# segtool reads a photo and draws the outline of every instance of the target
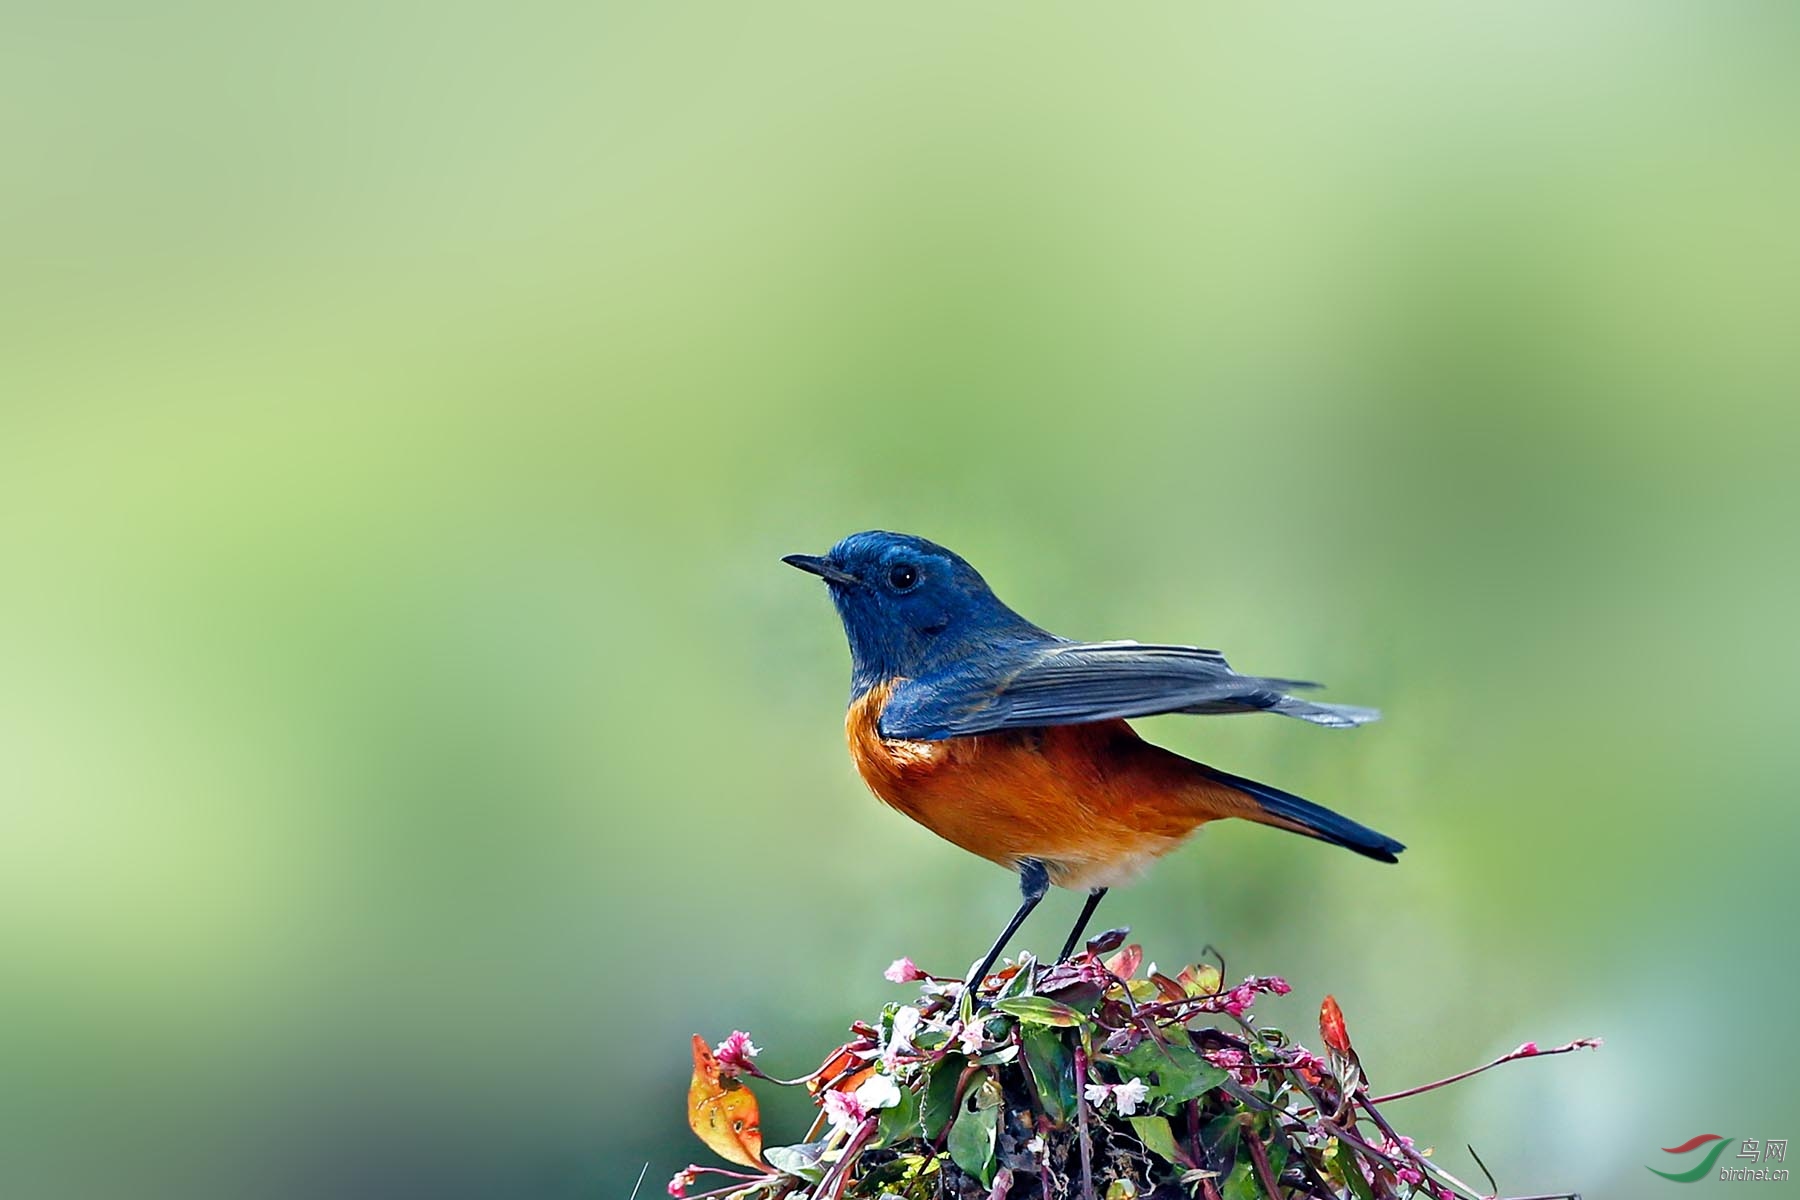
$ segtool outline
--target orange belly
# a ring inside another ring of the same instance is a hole
[[[867,784],[879,798],[948,841],[1012,870],[1025,858],[1043,862],[1053,883],[1068,888],[1110,887],[1134,879],[1150,862],[1171,850],[1205,821],[1226,816],[1249,816],[1257,810],[1247,797],[1209,778],[1194,762],[1143,741],[1123,719],[929,741],[882,739],[876,724],[892,685],[883,684],[860,696],[847,713],[846,731],[852,757]]]

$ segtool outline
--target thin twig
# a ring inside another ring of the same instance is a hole
[[[1468,1078],[1503,1064],[1517,1060],[1558,1055],[1588,1048],[1597,1048],[1603,1043],[1601,1038],[1582,1038],[1551,1049],[1533,1049],[1526,1053],[1523,1047],[1479,1066],[1426,1084],[1373,1098],[1372,1103],[1383,1103],[1424,1093]]]
[[[1497,1196],[1499,1191],[1497,1183],[1493,1175],[1479,1155],[1473,1148],[1472,1144],[1465,1143],[1466,1148],[1472,1158],[1483,1172],[1489,1186],[1491,1195]]]
[[[1390,1143],[1404,1156],[1427,1178],[1436,1177],[1461,1190],[1471,1197],[1480,1198],[1480,1193],[1470,1185],[1424,1157],[1400,1136],[1366,1096],[1358,1097],[1358,1103],[1382,1131]]]
[[[1381,1165],[1391,1167],[1395,1164],[1390,1156],[1345,1127],[1322,1117],[1319,1123],[1321,1129],[1374,1159]]]

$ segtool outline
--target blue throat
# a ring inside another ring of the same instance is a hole
[[[899,679],[919,679],[951,671],[957,664],[1015,646],[1059,640],[1007,608],[990,594],[915,626],[884,619],[885,615],[860,610],[853,596],[834,595],[844,626],[852,657],[851,698],[853,702],[872,687]]]

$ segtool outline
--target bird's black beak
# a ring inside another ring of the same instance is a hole
[[[798,569],[820,576],[830,583],[847,586],[855,586],[861,582],[857,577],[841,570],[830,563],[823,557],[800,554],[784,555],[783,562]]]

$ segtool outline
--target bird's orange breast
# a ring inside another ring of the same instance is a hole
[[[1122,720],[1044,727],[932,741],[883,739],[877,723],[892,686],[889,682],[870,689],[852,703],[845,722],[849,748],[860,774],[877,797],[952,843],[1011,869],[1027,858],[1043,862],[1055,884],[1076,889],[1125,883],[1209,818],[1249,814],[1245,797],[1205,776],[1194,763],[1144,741]]]

